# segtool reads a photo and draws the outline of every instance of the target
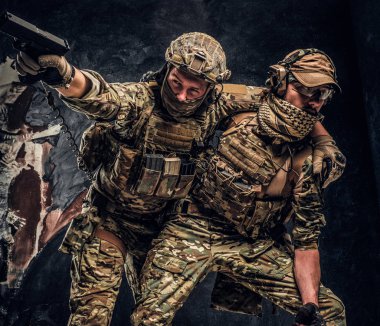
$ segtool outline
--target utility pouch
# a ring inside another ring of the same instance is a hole
[[[163,172],[162,171],[160,182],[156,191],[155,196],[163,198],[171,198],[175,189],[178,179],[180,171],[181,165],[181,159],[178,157],[173,157],[171,158],[164,158],[163,161],[164,161]]]
[[[143,156],[143,161],[141,170],[140,175],[136,183],[135,192],[139,194],[148,195],[153,195],[156,188],[160,180],[162,170],[164,163],[164,159],[163,155],[159,154],[147,154]]]
[[[250,185],[246,183],[240,178],[235,174],[231,173],[225,169],[225,164],[219,159],[215,164],[215,168],[213,168],[213,172],[215,176],[216,183],[219,189],[224,189],[223,193],[224,193],[226,199],[230,198],[242,204],[253,199],[252,195],[256,192],[261,190],[261,187],[256,185]],[[208,173],[212,173],[211,171]]]
[[[173,198],[179,199],[180,198],[185,198],[186,196],[189,192],[193,182],[195,175],[195,163],[191,162],[186,162],[188,163],[183,162],[181,166],[180,174],[178,182],[176,187],[175,188],[175,192]]]
[[[131,168],[134,161],[138,152],[134,149],[132,149],[125,145],[120,145],[119,150],[116,156],[116,158],[111,167],[110,175],[110,179],[120,190],[125,190],[127,186],[128,176],[129,178]]]

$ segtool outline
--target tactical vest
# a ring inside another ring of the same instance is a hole
[[[276,188],[270,185],[280,170],[286,168],[290,169],[290,154],[284,146],[280,156],[275,151],[271,144],[267,144],[257,133],[257,113],[253,112],[246,115],[238,125],[229,129],[222,134],[217,152],[208,160],[203,160],[199,167],[200,181],[195,187],[193,193],[206,207],[214,210],[225,217],[236,225],[239,232],[246,236],[257,238],[263,229],[270,228],[274,217],[278,218],[280,211],[285,207],[287,200],[282,191],[276,192]]]
[[[112,130],[112,123],[98,123],[86,130],[82,139],[80,151],[86,165],[90,170],[94,171],[98,165],[102,164],[98,173],[97,178],[100,185],[99,190],[108,197],[121,201],[131,201],[141,198],[161,199],[184,198],[189,191],[195,174],[194,157],[192,153],[196,145],[203,144],[206,134],[204,128],[206,113],[200,109],[194,117],[190,117],[184,122],[173,121],[170,117],[162,113],[162,109],[156,105],[146,109],[132,128],[134,144],[127,143],[119,139]],[[157,88],[157,83],[148,83],[154,92]]]

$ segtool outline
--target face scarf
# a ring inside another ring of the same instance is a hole
[[[205,95],[199,98],[191,100],[179,101],[176,96],[171,89],[167,82],[166,77],[161,89],[161,97],[163,105],[167,110],[171,116],[175,118],[176,120],[193,115],[198,108],[202,103],[207,95],[208,91],[206,91]]]
[[[272,94],[269,94],[265,101],[260,107],[258,111],[258,119],[259,125],[265,134],[271,137],[276,138],[275,143],[299,141],[307,136],[313,128],[316,122],[322,120],[323,116],[319,113],[313,114],[300,109],[286,101],[278,98]]]

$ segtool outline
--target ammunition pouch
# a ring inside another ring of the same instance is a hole
[[[142,133],[142,121],[139,127],[139,141],[135,144],[128,144],[114,135],[112,125],[108,123],[98,123],[87,130],[82,142],[81,151],[87,165],[91,166],[90,171],[94,171],[98,166],[102,164],[98,177],[100,181],[100,187],[109,198],[124,199],[128,198],[135,199],[138,195],[166,199],[185,198],[189,191],[195,176],[195,164],[191,158],[194,144],[203,144],[202,128],[204,123],[201,119],[190,118],[184,123],[168,121],[153,110],[146,113],[146,118],[143,119],[145,129]]]
[[[149,153],[143,155],[141,162],[141,166],[137,174],[138,178],[132,186],[132,193],[141,195],[152,196],[157,198],[170,199],[185,198],[189,191],[195,176],[195,165],[191,159],[185,159],[182,157],[191,157],[190,153],[194,146],[194,142],[201,143],[202,136],[201,125],[196,120],[189,118],[188,123],[180,123],[172,121],[167,121],[162,117],[157,114],[153,113],[148,120],[144,141],[144,145],[145,151]],[[166,153],[164,154],[155,154],[157,153]],[[173,155],[174,152],[179,155]]]
[[[188,193],[195,175],[195,166],[193,162],[182,162],[179,157],[165,157],[161,154],[146,154],[143,158],[139,177],[133,188],[133,193],[142,195],[153,196],[159,198],[163,198],[167,199],[172,198],[184,198]]]

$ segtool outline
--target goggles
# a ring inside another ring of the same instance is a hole
[[[306,97],[310,100],[317,100],[315,101],[327,100],[332,97],[334,93],[334,89],[332,87],[328,86],[308,87],[306,87],[298,83],[294,83],[293,85],[293,89],[298,93]]]

